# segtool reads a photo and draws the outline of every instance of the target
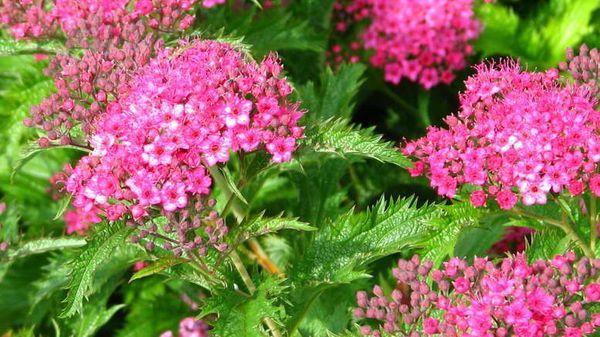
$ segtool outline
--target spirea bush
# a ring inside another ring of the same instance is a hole
[[[600,336],[600,248],[598,244],[600,181],[600,39],[600,4],[596,0],[498,1],[468,0],[268,0],[0,0],[0,336],[256,337],[541,336]]]

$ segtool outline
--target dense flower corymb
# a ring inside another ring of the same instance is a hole
[[[585,257],[578,261],[573,253],[557,256],[549,261],[540,260],[532,264],[527,263],[525,256],[521,254],[505,258],[497,265],[485,259],[476,257],[472,266],[465,261],[454,257],[439,269],[433,269],[430,260],[423,263],[416,257],[409,261],[401,260],[393,271],[397,284],[390,296],[386,296],[378,285],[373,290],[374,296],[369,298],[366,292],[357,293],[358,308],[354,312],[356,318],[375,320],[381,324],[375,328],[370,325],[363,325],[360,330],[364,335],[380,337],[384,331],[399,336],[509,336],[523,337],[544,336],[584,336],[592,334],[600,325],[600,314],[594,314],[588,309],[600,301],[600,285],[596,282],[600,260],[591,261]],[[431,286],[426,281],[430,279],[434,280]]]
[[[350,61],[356,62],[359,46],[375,51],[370,62],[375,66],[383,69],[386,81],[397,84],[404,78],[417,82],[428,89],[440,83],[451,83],[455,77],[455,72],[467,66],[466,57],[474,51],[470,42],[478,37],[481,29],[473,10],[473,0],[354,0],[336,2],[335,6],[337,21],[335,26],[336,32],[345,32],[357,22],[364,20],[370,21],[361,37],[362,43],[352,42],[349,49]],[[339,63],[343,58],[343,47],[337,43],[331,50],[334,60]]]
[[[566,188],[574,195],[582,193],[587,184],[595,194],[600,195],[600,190],[595,183],[600,177],[595,174],[596,164],[600,159],[600,113],[595,108],[597,103],[586,86],[562,83],[555,69],[544,73],[522,71],[517,63],[506,62],[499,65],[478,65],[477,74],[466,81],[466,91],[460,96],[461,106],[458,115],[446,117],[447,129],[431,127],[426,137],[407,144],[402,152],[418,159],[410,173],[415,176],[425,174],[439,194],[450,198],[454,197],[459,186],[468,184],[480,187],[470,198],[475,206],[484,206],[488,197],[493,197],[502,209],[510,209],[520,201],[527,205],[546,203],[548,192],[560,192]]]
[[[289,160],[303,131],[296,123],[303,113],[286,98],[293,90],[284,78],[280,78],[281,66],[273,55],[258,64],[230,45],[213,41],[195,41],[182,44],[178,49],[163,49],[157,58],[141,69],[133,80],[130,91],[119,100],[109,104],[107,110],[95,124],[91,142],[93,152],[79,161],[66,182],[66,190],[74,196],[73,206],[82,211],[97,210],[112,221],[129,212],[137,220],[153,209],[168,213],[184,209],[193,204],[192,199],[210,193],[211,180],[206,168],[228,161],[231,150],[250,152],[263,148],[270,154],[275,163]]]
[[[375,53],[371,59],[372,64],[384,68],[386,81],[397,84],[404,77],[420,82],[427,90],[441,82],[450,83],[454,78],[454,72],[467,66],[465,57],[473,52],[470,42],[479,35],[480,26],[474,15],[472,0],[372,0],[371,24],[363,36],[365,47],[373,49]]]

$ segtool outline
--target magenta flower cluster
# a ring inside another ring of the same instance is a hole
[[[55,0],[49,10],[42,6],[43,2],[21,1],[27,3],[3,2],[0,11],[6,14],[5,24],[14,27],[19,19],[19,13],[29,17],[27,13],[38,7],[48,11],[41,18],[51,18],[45,34],[24,35],[30,38],[42,39],[57,35],[61,30],[64,34],[66,48],[83,48],[83,55],[71,54],[61,51],[52,57],[45,74],[54,78],[57,91],[38,105],[31,108],[31,118],[24,121],[25,125],[38,127],[44,130],[48,136],[40,138],[39,142],[42,147],[59,144],[86,145],[87,140],[72,135],[90,134],[93,130],[93,123],[104,111],[108,103],[116,99],[128,90],[132,74],[148,62],[163,45],[158,33],[172,33],[188,28],[195,18],[188,13],[196,0],[172,0],[158,1],[140,0],[131,4],[127,1],[88,1]]]
[[[2,0],[0,4],[0,23],[9,27],[11,32],[16,39],[39,38],[55,36],[60,28],[64,34],[72,36],[98,18],[103,30],[113,34],[115,29],[118,30],[119,25],[137,19],[141,16],[146,16],[148,20],[148,25],[157,28],[161,26],[173,26],[173,22],[179,20],[182,13],[191,9],[198,0],[54,0],[49,3],[43,0]],[[202,5],[208,8],[224,3],[226,0],[203,0]],[[193,19],[192,15],[187,15],[180,23],[180,28],[185,29],[192,23]],[[128,7],[134,9],[129,12]]]
[[[194,41],[184,43],[176,49],[164,49],[161,54],[140,70],[131,82],[131,90],[118,101],[108,104],[107,110],[95,124],[95,131],[90,140],[93,152],[80,160],[66,181],[66,190],[74,196],[72,205],[82,212],[99,213],[114,221],[130,213],[136,221],[153,209],[168,213],[184,209],[190,205],[190,199],[210,193],[211,181],[206,168],[228,161],[230,152],[251,152],[262,148],[271,154],[274,163],[289,161],[303,130],[296,122],[303,114],[295,104],[289,104],[287,97],[293,90],[284,78],[280,78],[281,66],[274,56],[269,56],[259,65],[229,44],[212,41]]]
[[[466,57],[473,52],[471,41],[479,36],[480,25],[475,17],[473,9],[473,0],[372,0],[371,24],[363,35],[365,48],[374,50],[374,54],[371,58],[371,64],[384,69],[386,80],[397,85],[403,77],[417,82],[427,89],[441,83],[451,83],[455,77],[454,72],[467,66]]]
[[[522,71],[517,63],[508,61],[501,64],[480,65],[476,67],[477,73],[466,81],[466,91],[460,95],[461,108],[459,114],[446,117],[447,129],[430,127],[427,136],[407,144],[402,151],[417,160],[410,172],[414,176],[425,174],[439,195],[453,198],[461,185],[469,184],[479,188],[471,194],[470,199],[474,206],[484,206],[491,195],[502,209],[512,209],[520,200],[526,205],[545,204],[549,192],[559,193],[566,188],[573,195],[580,195],[588,186],[596,195],[600,195],[600,175],[596,174],[596,164],[600,159],[600,112],[596,111],[597,102],[586,86],[567,84],[560,80],[556,70],[550,70],[545,73]]]
[[[179,325],[179,331],[177,335],[174,335],[172,331],[167,331],[161,334],[160,337],[172,337],[176,336],[181,337],[209,337],[209,328],[207,324],[202,320],[196,320],[191,317],[187,317],[182,320]]]
[[[378,322],[377,328],[366,324],[359,329],[363,335],[381,337],[385,332],[398,336],[513,336],[517,337],[556,336],[579,337],[592,334],[600,324],[600,313],[591,313],[590,308],[600,302],[600,285],[597,281],[600,260],[591,261],[585,257],[577,261],[574,253],[554,257],[550,261],[539,260],[530,265],[523,254],[504,258],[497,265],[484,258],[476,258],[471,266],[463,259],[454,258],[445,263],[441,269],[434,269],[430,261],[422,263],[416,255],[411,261],[400,260],[392,273],[396,281],[396,288],[387,297],[380,286],[373,287],[374,296],[370,298],[366,292],[357,293],[358,308],[353,312],[357,319]],[[427,280],[433,280],[432,285],[428,284]]]

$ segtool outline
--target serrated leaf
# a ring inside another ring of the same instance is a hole
[[[421,252],[424,259],[432,260],[435,265],[439,265],[447,256],[452,256],[460,236],[465,230],[473,228],[478,225],[482,212],[480,209],[473,207],[470,202],[458,202],[450,205],[439,206],[439,213],[430,221],[431,235],[425,244]]]
[[[202,308],[202,314],[198,317],[204,317],[210,314],[217,314],[218,318],[214,324],[210,334],[221,337],[236,337],[240,336],[251,337],[264,337],[266,332],[263,326],[264,319],[269,318],[278,323],[284,315],[283,307],[277,303],[282,298],[285,288],[281,285],[281,281],[268,278],[258,285],[257,290],[252,296],[245,296],[232,289],[226,289],[207,299]]]
[[[563,231],[557,228],[549,227],[543,230],[539,230],[534,233],[531,240],[531,243],[525,251],[530,262],[540,259],[545,259],[545,260],[553,258],[556,254],[562,254],[569,249],[571,243],[569,237],[565,235]]]
[[[275,217],[265,218],[263,213],[245,220],[243,223],[233,229],[230,237],[236,241],[236,245],[244,242],[250,239],[284,230],[309,231],[313,231],[317,229],[305,223],[300,221],[296,218]]]
[[[27,242],[17,249],[9,250],[8,257],[12,259],[20,258],[36,254],[39,254],[54,250],[83,247],[86,243],[85,239],[74,237],[64,237],[62,238],[43,238]]]
[[[167,256],[154,261],[149,265],[136,272],[129,280],[130,283],[136,280],[156,274],[176,265],[187,262],[185,261],[187,260],[173,256]]]
[[[219,169],[221,172],[230,191],[241,201],[248,206],[248,202],[238,188],[236,183],[230,171],[225,167],[220,167]]]
[[[20,55],[25,54],[51,53],[55,53],[61,50],[61,46],[58,42],[54,41],[45,42],[43,43],[30,41],[9,39],[0,39],[0,56]]]
[[[349,124],[346,120],[340,119],[331,119],[326,121],[318,123],[308,128],[306,132],[306,147],[311,150],[316,152],[336,154],[343,157],[359,157],[373,159],[381,162],[393,164],[404,168],[411,167],[411,162],[390,142],[382,141],[382,137],[373,133],[374,128],[363,129]]]
[[[75,314],[81,308],[84,297],[86,297],[91,287],[94,274],[96,270],[104,261],[110,257],[116,247],[125,243],[131,229],[118,222],[100,224],[95,226],[96,231],[91,237],[90,241],[83,248],[81,253],[73,262],[71,267],[72,269],[69,282],[67,286],[68,291],[65,300],[65,307],[61,313],[61,317],[69,317]]]
[[[367,277],[365,270],[367,264],[377,259],[398,252],[409,246],[416,247],[426,240],[430,232],[428,225],[431,220],[440,214],[436,206],[428,204],[418,207],[415,197],[388,202],[382,199],[366,212],[355,214],[351,212],[330,223],[319,230],[307,248],[302,251],[287,271],[293,284],[297,286],[292,293],[293,309],[286,324],[288,331],[294,332],[310,307],[322,292],[337,286]]]
[[[331,118],[350,118],[354,108],[354,100],[357,93],[364,81],[363,77],[366,67],[361,64],[343,64],[334,74],[331,68],[326,68],[320,79],[320,83],[309,82],[305,85],[297,88],[303,107],[307,109],[309,118],[324,120]]]

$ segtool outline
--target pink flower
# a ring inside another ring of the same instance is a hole
[[[512,192],[507,190],[503,190],[499,192],[498,192],[496,196],[496,200],[501,208],[506,210],[510,209],[516,205],[517,201],[518,201],[516,195]]]
[[[424,320],[423,325],[423,331],[428,334],[433,335],[439,333],[439,322],[437,319],[428,317]]]
[[[587,299],[600,298],[596,283],[590,283],[584,291],[578,290],[574,293],[567,289],[566,280],[571,280],[580,284],[592,282],[598,277],[598,270],[592,267],[600,263],[598,259],[591,261],[586,258],[577,261],[571,252],[548,261],[541,259],[529,265],[524,254],[505,257],[496,264],[476,258],[472,267],[466,260],[454,258],[445,263],[442,269],[436,269],[431,261],[421,261],[418,257],[398,261],[398,267],[391,270],[396,282],[395,287],[410,295],[410,306],[404,303],[402,294],[398,289],[389,296],[385,296],[378,286],[374,287],[371,299],[365,291],[357,293],[358,308],[354,312],[356,318],[362,326],[360,332],[366,336],[403,335],[407,331],[421,331],[426,335],[457,336],[585,336],[593,334],[596,326],[600,325],[600,315],[595,314],[579,300],[583,297]]]
[[[589,183],[590,189],[596,196],[600,196],[600,174],[596,174],[590,179]]]
[[[470,200],[474,207],[481,207],[486,205],[487,196],[486,195],[484,191],[480,190],[475,190],[477,191],[472,192],[470,196]]]
[[[600,301],[600,284],[596,283],[591,283],[584,289],[585,299],[588,302],[596,302]]]

